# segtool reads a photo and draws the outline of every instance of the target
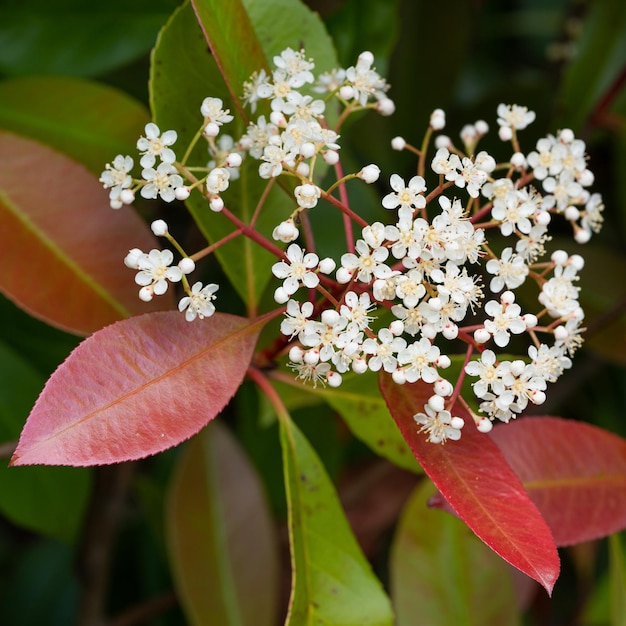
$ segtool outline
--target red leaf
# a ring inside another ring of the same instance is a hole
[[[557,545],[565,546],[605,536],[620,531],[626,527],[626,440],[590,424],[553,417],[534,417],[517,420],[494,429],[491,435],[551,528]]]
[[[209,319],[188,323],[179,312],[160,312],[133,318],[116,323],[96,333],[80,344],[50,378],[28,418],[12,461],[13,465],[43,464],[80,466],[113,463],[141,458],[177,445],[197,432],[220,412],[240,386],[250,361],[258,335],[267,317],[251,320],[218,313]]]
[[[466,423],[461,439],[441,445],[428,442],[412,417],[418,412],[423,412],[423,405],[430,395],[430,386],[421,383],[398,385],[387,375],[380,377],[380,386],[390,411],[405,439],[425,471],[453,508],[478,537],[509,563],[540,583],[550,594],[560,569],[558,555],[549,528],[528,496],[519,479],[507,463],[499,449],[490,438],[477,431],[470,416],[460,407],[455,407],[455,415],[463,417]]]
[[[84,336],[131,314],[172,307],[172,299],[168,295],[147,304],[140,301],[132,272],[124,267],[123,260],[129,249],[137,247],[147,250],[157,245],[147,226],[130,207],[115,211],[110,208],[107,193],[94,175],[78,163],[40,143],[0,131],[0,242],[6,262],[0,264],[0,290],[29,313],[56,327]]]

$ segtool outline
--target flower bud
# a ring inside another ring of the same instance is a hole
[[[463,418],[457,416],[453,416],[455,417],[452,417],[450,422],[450,426],[458,430],[462,429],[464,425],[464,421]]]
[[[442,130],[445,126],[446,121],[445,116],[445,112],[439,108],[434,110],[431,114],[430,119],[430,127],[434,130]]]
[[[434,395],[429,398],[428,403],[427,403],[429,407],[435,411],[439,412],[444,410],[445,406],[445,402],[443,397],[439,395]]]
[[[186,275],[191,273],[195,268],[195,263],[190,257],[185,257],[178,263],[178,267],[182,273]]]
[[[483,433],[487,433],[491,431],[493,427],[493,425],[491,421],[485,417],[481,417],[483,418],[480,418],[476,425],[479,432]]]
[[[326,257],[319,262],[318,268],[321,273],[327,275],[331,273],[335,270],[336,264],[334,260],[330,257]]]
[[[140,257],[144,254],[141,250],[137,248],[132,248],[126,256],[124,260],[124,264],[128,267],[132,269],[139,269],[138,260],[139,262]]]
[[[132,204],[135,198],[135,195],[133,191],[129,189],[125,189],[121,191],[119,199],[120,199],[123,204],[128,205]]]
[[[402,151],[406,146],[406,141],[403,137],[399,136],[397,136],[393,138],[391,142],[391,146],[393,150]]]
[[[330,387],[336,388],[340,386],[342,382],[342,377],[338,372],[330,371],[326,377],[327,382]]]
[[[168,227],[165,221],[161,219],[153,221],[151,225],[151,229],[155,236],[165,236],[168,232]]]
[[[339,153],[335,150],[326,150],[322,155],[325,162],[329,165],[335,165],[339,160]]]
[[[151,301],[153,298],[154,293],[152,287],[150,286],[143,286],[139,291],[139,297],[142,301],[147,302]]]
[[[274,293],[274,300],[279,304],[285,304],[289,299],[289,295],[283,287],[281,286],[276,289]]]
[[[182,186],[175,189],[175,196],[179,201],[183,201],[187,199],[189,197],[190,193],[190,188],[187,186]]]
[[[368,184],[372,184],[378,180],[380,173],[380,169],[376,164],[371,164],[366,166],[361,169],[357,176],[361,179]]]

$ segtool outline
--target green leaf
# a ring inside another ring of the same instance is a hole
[[[626,626],[626,595],[624,591],[626,588],[626,548],[623,540],[620,534],[615,534],[609,537],[610,579],[611,613],[611,626]]]
[[[286,626],[375,626],[392,625],[393,617],[389,601],[357,544],[346,519],[333,486],[315,452],[291,420],[287,417],[280,420],[280,427],[289,515],[289,531],[293,568],[292,592]]]
[[[414,492],[402,514],[392,547],[390,566],[391,574],[392,597],[397,615],[397,626],[447,626],[451,624],[458,626],[515,626],[521,623],[513,591],[511,569],[486,546],[470,533],[460,520],[439,510],[428,508],[429,498],[437,492],[431,482],[425,480]]]
[[[0,71],[13,76],[23,74],[49,74],[83,76],[95,76],[114,69],[135,59],[149,51],[159,28],[175,5],[175,0],[135,0],[130,3],[123,0],[110,0],[105,4],[87,4],[81,0],[67,0],[51,3],[47,0],[8,0],[0,10]]]
[[[626,50],[626,4],[621,0],[599,0],[589,5],[589,13],[585,19],[583,32],[577,44],[577,52],[564,77],[559,100],[561,113],[558,120],[558,127],[581,128],[597,102],[623,67]]]
[[[169,553],[177,590],[190,623],[195,625],[218,624],[222,626],[272,626],[276,623],[278,591],[278,558],[275,531],[259,479],[237,442],[226,428],[214,422],[187,445],[176,470],[169,491],[166,521]]]
[[[114,88],[82,79],[57,76],[49,77],[38,76],[20,78],[0,82],[0,127],[45,143],[87,166],[92,172],[98,175],[104,170],[105,163],[110,162],[118,154],[136,154],[136,142],[149,118],[149,113],[142,104]]]
[[[290,373],[276,373],[275,377],[283,383],[322,400],[339,413],[353,434],[377,454],[389,460],[400,467],[421,474],[422,470],[396,425],[378,388],[377,375],[371,371],[361,375],[346,375],[340,387],[336,388],[324,387],[314,387],[302,384]],[[294,402],[293,409],[298,399],[296,395]],[[301,397],[298,406],[303,402]]]
[[[90,489],[90,472],[85,470],[73,470],[66,468],[8,468],[5,463],[0,463],[0,510],[10,520],[21,527],[70,542],[75,538],[80,528]],[[14,351],[0,343],[0,442],[10,441],[17,438],[28,412],[44,383],[44,377]]]

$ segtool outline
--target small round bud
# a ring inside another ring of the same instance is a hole
[[[477,138],[478,134],[474,126],[470,124],[465,124],[462,128],[460,132],[460,137],[465,145],[473,145]]]
[[[337,283],[343,284],[348,283],[352,278],[353,274],[352,270],[349,270],[342,266],[337,270],[336,277]]]
[[[437,367],[443,369],[447,369],[451,364],[451,360],[448,355],[444,354],[440,354],[435,363],[436,363]]]
[[[137,248],[132,248],[126,256],[124,260],[124,264],[128,267],[132,269],[139,269],[138,260],[139,262],[140,257],[144,254],[141,250]]]
[[[393,150],[400,151],[404,150],[406,146],[406,141],[403,137],[399,136],[395,136],[391,141],[391,146]]]
[[[386,117],[392,115],[395,111],[395,105],[394,101],[387,97],[381,99],[377,102],[375,107],[379,114]]]
[[[556,327],[554,330],[554,336],[556,341],[564,341],[568,338],[569,334],[569,333],[565,327],[561,325],[561,326]]]
[[[311,365],[315,365],[319,363],[320,355],[318,349],[311,349],[304,352],[303,359],[304,363]]]
[[[489,130],[489,126],[485,120],[479,120],[475,122],[474,126],[478,134],[482,136],[487,134]]]
[[[305,158],[310,158],[314,156],[316,152],[315,145],[311,142],[306,141],[301,144],[300,149],[300,154]]]
[[[499,137],[502,141],[509,141],[511,140],[513,136],[513,132],[511,128],[507,126],[500,126],[499,129],[498,133]]]
[[[323,158],[326,163],[331,166],[336,164],[339,160],[339,153],[335,150],[328,150],[322,153]]]
[[[319,271],[323,274],[327,275],[331,273],[335,270],[336,264],[334,260],[330,257],[326,257],[320,261],[318,265]]]
[[[210,209],[215,212],[220,212],[222,211],[224,207],[224,203],[221,197],[216,195],[216,196],[211,197],[210,201],[209,202]]]
[[[479,432],[483,433],[487,433],[491,431],[493,427],[493,425],[491,421],[485,417],[481,417],[478,421],[476,425]]]
[[[297,166],[296,170],[299,175],[305,178],[308,178],[310,173],[310,166],[307,162],[301,161]]]
[[[438,135],[434,141],[434,145],[436,149],[445,148],[449,148],[452,144],[449,136],[445,135]]]
[[[218,125],[214,122],[210,122],[205,126],[204,133],[207,137],[215,137],[219,134],[220,130]]]
[[[464,425],[464,421],[463,418],[457,416],[453,416],[455,417],[452,417],[450,422],[450,426],[458,430],[462,429]]]
[[[338,372],[330,371],[326,377],[327,382],[330,387],[336,388],[340,386],[342,382],[342,376]]]
[[[438,395],[434,395],[429,398],[428,403],[427,403],[429,407],[435,411],[439,412],[444,410],[445,406],[445,402],[443,397]]]
[[[534,314],[528,313],[522,316],[522,318],[525,324],[527,329],[531,329],[536,327],[538,323],[538,319],[537,318]]]
[[[445,116],[445,112],[439,108],[434,110],[431,114],[430,119],[430,127],[434,130],[440,130],[444,128],[446,121]]]
[[[147,302],[151,301],[153,298],[154,292],[151,286],[143,286],[139,291],[139,297],[142,301]]]
[[[444,327],[441,333],[445,338],[449,340],[453,340],[457,338],[459,330],[457,325],[452,323],[447,323]]]
[[[348,85],[345,85],[340,88],[339,93],[340,97],[344,100],[351,100],[354,96],[354,91],[352,87]]]
[[[508,290],[506,291],[505,291],[501,294],[500,299],[503,304],[512,304],[515,300],[515,295],[512,291]]]
[[[450,396],[453,392],[453,385],[448,380],[443,378],[439,378],[433,385],[433,389],[435,393],[441,396]]]
[[[287,126],[287,122],[284,114],[280,111],[273,111],[270,115],[270,122],[280,128],[283,128]]]
[[[110,202],[110,207],[113,209],[117,210],[122,208],[123,204],[123,202],[119,199],[114,199],[116,200],[111,199]]]
[[[575,254],[569,257],[568,263],[573,266],[574,266],[577,271],[581,271],[583,269],[584,265],[585,264],[584,259],[581,255]]]
[[[574,236],[575,241],[580,244],[584,244],[588,242],[591,238],[591,232],[583,228],[578,228],[575,233]]]
[[[566,251],[562,250],[557,250],[552,253],[551,258],[552,262],[559,266],[564,266],[567,264],[569,257]]]
[[[371,164],[362,168],[358,174],[358,177],[368,184],[372,184],[378,180],[380,173],[380,169],[376,164]]]
[[[181,271],[185,275],[189,274],[194,271],[195,267],[195,263],[190,257],[182,258],[178,264],[178,267]]]
[[[357,374],[362,374],[366,372],[368,368],[367,361],[363,358],[358,358],[352,361],[352,370]]]
[[[519,169],[526,167],[527,163],[524,154],[520,152],[515,152],[511,157],[510,162],[513,167]]]
[[[175,196],[179,201],[183,201],[187,199],[190,195],[190,188],[187,186],[182,186],[175,189]]]
[[[364,51],[359,54],[357,61],[359,65],[364,65],[370,68],[374,61],[374,57],[372,52],[368,51]]]
[[[298,364],[303,363],[304,352],[300,346],[292,346],[289,351],[289,360],[294,363]]]
[[[153,221],[151,225],[151,229],[155,236],[165,236],[168,232],[168,227],[165,221],[161,219]]]
[[[488,331],[483,328],[479,328],[474,333],[474,340],[479,344],[483,344],[489,341],[490,335]]]
[[[236,168],[240,167],[242,163],[242,157],[238,152],[233,152],[228,154],[225,163],[227,167]]]
[[[586,169],[581,172],[577,173],[576,177],[578,181],[582,186],[587,187],[592,185],[595,179],[593,174],[590,170]]]
[[[546,399],[546,395],[543,391],[539,390],[535,390],[530,394],[530,399],[535,405],[539,405],[544,403]]]
[[[279,224],[273,231],[272,236],[274,240],[280,241],[287,243],[294,241],[299,236],[299,231],[291,217],[289,219]]]
[[[282,286],[276,289],[274,293],[274,300],[279,304],[284,304],[290,299],[289,295]]]
[[[390,332],[395,336],[400,336],[404,331],[404,323],[400,320],[394,320],[394,321],[390,323],[389,328]]]
[[[564,215],[565,219],[573,222],[577,221],[580,217],[580,212],[578,208],[571,205],[565,208]]]
[[[424,324],[421,330],[422,336],[430,340],[434,340],[437,336],[437,330],[433,324]]]
[[[548,211],[540,210],[534,216],[534,220],[536,224],[542,226],[546,226],[550,223],[551,219],[551,215]]]
[[[568,128],[564,129],[562,129],[559,134],[558,137],[560,141],[567,144],[571,143],[574,139],[574,134],[572,130]]]
[[[397,384],[405,384],[406,380],[405,373],[402,369],[398,368],[392,372],[392,377],[393,381]]]
[[[133,191],[129,189],[125,189],[121,191],[119,199],[120,199],[123,204],[128,205],[132,204],[135,198],[135,195]]]

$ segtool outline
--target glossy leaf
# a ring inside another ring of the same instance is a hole
[[[185,149],[201,125],[200,105],[207,96],[223,98],[225,107],[232,110],[234,106],[215,61],[207,51],[207,44],[191,7],[187,2],[176,12],[161,33],[154,51],[150,86],[152,105],[156,121],[162,128],[175,128],[179,136],[177,143]],[[216,255],[233,286],[252,311],[256,310],[261,295],[272,278],[271,267],[276,261],[276,257],[245,237],[239,236],[216,250]],[[241,170],[241,175],[223,195],[227,208],[246,224],[250,222],[257,204],[268,183],[258,177],[258,162],[246,159]],[[235,226],[223,215],[214,213],[209,209],[207,199],[195,190],[187,202],[187,207],[207,240],[214,243],[233,232]],[[293,202],[276,186],[269,194],[256,225],[256,231],[270,238],[273,228],[291,213]],[[191,157],[203,165],[208,161],[206,143],[200,142]],[[224,133],[244,132],[240,124],[237,129],[225,128]]]
[[[413,384],[398,385],[387,375],[380,377],[381,391],[399,428],[420,464],[455,511],[478,537],[509,563],[541,583],[550,594],[559,572],[559,559],[549,528],[526,493],[519,479],[508,464],[497,446],[474,427],[471,417],[459,406],[455,406],[455,413],[466,421],[461,440],[442,445],[429,443],[424,433],[420,433],[412,416],[421,411],[430,394],[431,387],[419,381]]]
[[[69,542],[75,539],[81,526],[90,486],[90,475],[88,470],[73,468],[46,468],[36,467],[8,468],[5,462],[0,463],[0,512],[15,524],[33,531]],[[38,372],[22,356],[0,342],[0,443],[17,439],[27,415],[44,383],[44,377]]]
[[[90,171],[99,176],[106,164],[118,154],[131,155],[137,160],[136,142],[149,118],[149,113],[142,104],[114,88],[82,79],[59,76],[38,76],[18,78],[0,82],[0,127],[4,129],[45,143],[86,166]]]
[[[385,402],[381,396],[376,381],[376,374],[371,372],[361,375],[346,375],[340,387],[336,388],[306,385],[297,380],[292,373],[277,373],[276,377],[291,390],[296,389],[300,390],[299,396],[314,396],[325,402],[338,412],[353,434],[376,453],[402,468],[421,473],[421,469],[406,442],[396,427]],[[292,403],[291,408],[296,405]]]
[[[428,508],[428,500],[435,490],[430,481],[423,481],[415,491],[403,511],[393,542],[390,560],[392,596],[397,618],[397,626],[447,626],[451,624],[469,626],[513,626],[521,623],[513,590],[510,567],[467,530],[466,526],[456,518],[436,509]]]
[[[24,2],[7,2],[0,9],[0,70],[5,74],[48,74],[94,76],[128,63],[149,51],[158,30],[175,4],[174,0],[135,0],[131,3],[121,0],[109,0],[106,5],[87,5],[81,0],[69,0],[51,5],[48,0],[28,0]],[[123,37],[119,36],[123,27]]]
[[[519,477],[529,495],[550,527],[557,545],[565,546],[605,536],[626,528],[626,440],[590,424],[553,417],[535,417],[518,420],[493,429],[491,436],[512,468]]]
[[[0,289],[23,309],[48,323],[77,334],[87,334],[133,313],[169,307],[172,301],[166,295],[162,301],[157,298],[146,306],[138,298],[132,272],[124,267],[123,260],[130,248],[137,247],[148,250],[156,244],[146,224],[131,209],[115,211],[110,208],[107,194],[94,175],[77,163],[41,144],[9,133],[0,132],[0,241],[5,257],[14,261],[0,265]]]
[[[170,486],[166,514],[166,523],[170,560],[177,590],[190,624],[204,625],[214,623],[223,626],[274,626],[276,622],[278,587],[278,564],[277,541],[273,524],[258,476],[235,439],[219,422],[215,422],[189,442],[180,458]]]
[[[175,446],[195,434],[224,408],[243,380],[259,333],[266,319],[251,320],[223,314],[189,324],[179,312],[161,312],[132,318],[109,326],[90,337],[77,347],[49,380],[33,409],[23,430],[12,464],[74,465],[78,466],[113,463],[141,458]]]
[[[393,618],[389,601],[354,538],[332,484],[316,453],[297,428],[287,417],[280,420],[281,438],[289,514],[289,530],[293,569],[292,592],[286,626],[375,626],[392,625]]]

